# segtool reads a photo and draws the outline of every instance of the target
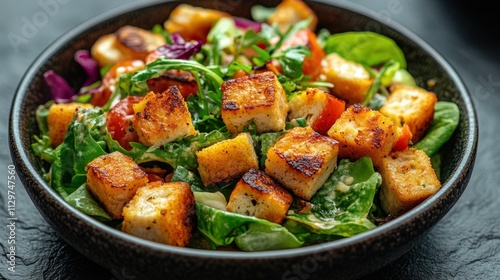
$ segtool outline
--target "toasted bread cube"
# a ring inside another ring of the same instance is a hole
[[[285,92],[275,74],[270,71],[260,73],[230,80],[224,82],[221,87],[223,93],[221,115],[223,120],[227,127],[229,132],[234,133],[242,132],[244,127],[250,124],[252,120],[255,122],[258,133],[270,131],[279,131],[285,128],[287,114],[289,109]]]
[[[139,60],[144,61],[147,55],[159,47],[166,44],[166,40],[162,35],[154,33],[148,30],[132,26],[127,25],[122,27],[115,32],[110,34],[106,34],[98,38],[91,48],[92,57],[96,60],[101,67],[109,66],[121,61],[130,60]]]
[[[325,182],[337,165],[337,158],[339,149],[338,142],[333,139],[315,132],[311,127],[297,127],[289,130],[279,138],[275,145],[268,150],[265,165],[265,172],[279,182],[296,195],[306,200],[310,200],[315,193]]]
[[[164,23],[165,30],[170,33],[177,33],[183,37],[186,41],[195,40],[200,40],[205,41],[208,34],[214,23],[218,20],[224,17],[230,17],[230,15],[221,11],[199,7],[195,7],[184,3],[177,6],[171,13],[168,19]]]
[[[147,184],[139,189],[134,197],[123,209],[123,216],[122,231],[135,236],[152,241],[174,246],[183,247],[187,246],[191,240],[193,231],[196,226],[196,212],[194,195],[188,183],[182,182],[174,182],[164,183],[159,181],[155,181]]]
[[[342,113],[340,117],[330,129],[327,134],[332,138],[338,141],[340,144],[339,156],[342,158],[348,158],[352,160],[356,160],[364,156],[369,156],[377,168],[383,157],[389,154],[398,138],[398,128],[391,119],[378,112],[360,104],[355,104],[350,106]]]
[[[290,121],[297,118],[306,118],[308,124],[310,127],[323,111],[326,106],[327,106],[329,93],[327,93],[317,88],[307,88],[307,89],[295,95],[290,99],[289,103],[289,107],[288,120]]]
[[[441,184],[432,166],[429,158],[424,151],[413,148],[409,148],[402,151],[394,152],[382,160],[379,170],[382,177],[382,184],[380,193],[380,197],[382,209],[392,216],[398,216],[408,211],[435,193],[440,189]]]
[[[199,173],[202,181],[205,186],[215,183],[230,180],[238,177],[242,175],[252,168],[258,168],[258,160],[254,148],[252,139],[249,133],[244,132],[239,134],[234,138],[221,141],[214,144],[201,150],[196,152]]]
[[[240,179],[231,193],[227,207],[227,211],[268,220],[278,224],[282,223],[293,200],[292,195],[279,185],[270,177],[264,172],[258,169],[252,168]]]
[[[48,135],[51,140],[52,147],[56,147],[61,144],[64,140],[68,127],[73,120],[78,109],[79,108],[90,108],[94,107],[90,104],[85,104],[73,102],[69,103],[64,103],[54,104],[50,106],[49,111],[47,118]]]
[[[268,23],[272,25],[277,25],[281,32],[286,32],[290,27],[307,18],[311,18],[311,21],[307,28],[314,32],[319,21],[315,13],[304,1],[300,0],[283,0],[276,8],[275,10],[268,19]]]
[[[422,88],[400,84],[398,84],[391,87],[391,91],[389,96],[384,104],[380,109],[381,113],[391,118],[397,125],[402,126],[404,123],[408,125],[412,134],[412,141],[415,143],[421,139],[432,124],[434,113],[434,107],[437,101],[436,95],[432,92],[427,91]]]
[[[156,93],[152,91],[148,92],[141,101],[133,105],[134,113],[132,120],[132,125],[139,137],[140,142],[148,146],[154,146],[158,147],[184,136],[193,135],[197,133],[193,125],[190,112],[184,99],[177,86],[172,86],[160,93]]]
[[[110,215],[114,219],[118,219],[122,218],[122,212],[124,205],[132,199],[138,189],[148,183],[148,175],[131,158],[117,151],[96,158],[87,164],[86,168],[87,174],[87,179],[86,186],[88,190]]]
[[[331,93],[337,97],[346,101],[348,105],[359,103],[363,100],[368,90],[373,82],[373,78],[371,78],[369,73],[362,65],[352,61],[347,60],[335,53],[330,53],[322,60],[321,67],[321,75],[324,75],[326,81],[330,82],[335,86],[331,89]]]

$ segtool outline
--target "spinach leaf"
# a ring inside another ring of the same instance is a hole
[[[254,217],[237,214],[213,208],[203,204],[197,203],[198,229],[212,244],[214,248],[221,246],[227,246],[235,242],[239,249],[246,251],[256,251],[295,248],[302,246],[303,242],[296,237],[285,228],[278,224]]]
[[[308,213],[293,213],[286,216],[285,226],[292,231],[297,231],[297,224],[307,228],[314,234],[333,235],[345,237],[351,236],[358,233],[363,232],[375,227],[375,225],[367,218],[373,203],[376,192],[381,183],[381,178],[380,174],[374,171],[372,160],[368,157],[363,157],[355,162],[351,162],[346,159],[341,159],[338,166],[321,189],[315,194],[311,200],[314,208]]]
[[[392,39],[377,33],[366,31],[364,32],[351,32],[337,33],[330,36],[326,41],[324,49],[327,54],[332,53],[336,53],[348,60],[354,61],[367,66],[377,66],[390,60],[394,60],[400,64],[401,68],[406,68],[407,63],[403,52],[396,43]]]
[[[52,166],[51,179],[51,185],[61,196],[65,198],[86,182],[86,175],[85,166],[91,161],[97,157],[106,154],[105,150],[106,146],[104,141],[106,137],[106,126],[105,122],[106,118],[104,112],[99,108],[83,108],[77,111],[75,118],[69,126],[63,143],[57,147],[54,153],[54,161]]]
[[[182,166],[178,166],[174,171],[171,180],[173,182],[184,182],[189,184],[194,192],[199,192],[203,191],[203,184],[200,178],[192,172]]]
[[[455,103],[446,101],[438,101],[435,105],[435,109],[433,121],[426,135],[417,143],[413,147],[423,150],[431,158],[450,138],[454,132],[458,124],[460,118],[460,114],[458,106]]]
[[[72,193],[65,198],[68,203],[77,209],[86,214],[93,217],[98,220],[103,221],[110,221],[112,220],[109,215],[93,197],[88,191],[86,187],[85,182],[77,189]]]

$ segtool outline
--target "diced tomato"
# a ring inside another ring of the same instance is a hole
[[[331,95],[328,95],[326,105],[323,110],[313,123],[311,126],[315,131],[321,134],[326,135],[328,131],[335,122],[345,110],[346,106],[346,102]]]
[[[412,137],[412,133],[409,127],[406,123],[401,127],[400,132],[398,139],[395,144],[392,150],[393,151],[401,151],[406,149],[407,148],[408,148],[410,141]]]
[[[147,80],[147,84],[149,89],[154,92],[159,93],[163,92],[173,85],[176,85],[185,100],[191,94],[196,94],[198,87],[197,83],[192,73],[188,71],[176,70],[170,70],[161,75],[160,77]]]
[[[104,76],[102,80],[101,89],[99,92],[94,93],[90,102],[93,105],[101,107],[105,105],[113,92],[116,84],[122,74],[132,72],[140,69],[144,67],[144,62],[141,60],[125,60],[116,63],[109,69]]]
[[[295,33],[291,38],[284,42],[280,49],[280,50],[284,50],[293,46],[304,46],[310,50],[311,56],[306,56],[303,63],[303,74],[311,76],[312,80],[316,79],[320,73],[321,69],[320,67],[322,59],[325,57],[325,52],[318,43],[316,34],[312,31],[308,29],[304,29]]]
[[[137,134],[132,127],[131,121],[133,117],[134,113],[133,109],[133,105],[139,102],[143,97],[137,96],[128,96],[117,103],[108,114],[106,118],[107,128],[111,135],[113,139],[117,141],[122,147],[128,150],[133,149],[129,142],[138,142],[139,139]]]
[[[162,182],[166,182],[163,180],[165,179],[160,176],[156,174],[152,173],[148,173],[147,175],[148,177],[148,181],[151,182],[159,181]]]

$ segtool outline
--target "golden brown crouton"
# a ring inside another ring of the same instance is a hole
[[[222,17],[230,17],[230,15],[226,13],[217,10],[191,6],[187,4],[180,4],[172,11],[168,19],[164,23],[164,27],[167,32],[180,34],[186,41],[195,40],[201,40],[205,41],[208,34],[214,23]]]
[[[104,35],[98,38],[91,48],[92,57],[96,60],[101,67],[112,65],[121,61],[138,59],[144,61],[148,54],[166,43],[165,39],[162,35],[154,33],[148,30],[132,26],[127,25],[120,28],[114,33]]]
[[[202,181],[205,186],[215,183],[233,179],[242,175],[252,168],[258,168],[258,160],[254,148],[252,139],[249,133],[241,133],[232,139],[223,140],[201,150],[196,152],[199,173]]]
[[[47,117],[48,135],[51,140],[52,147],[56,147],[63,142],[69,125],[73,120],[78,108],[90,108],[94,107],[90,104],[86,104],[71,102],[73,103],[64,103],[54,104],[50,106],[48,115]]]
[[[238,133],[253,120],[255,122],[258,133],[269,131],[279,131],[285,129],[286,118],[288,111],[288,105],[285,92],[275,74],[270,71],[264,72],[227,81],[222,84],[221,89],[223,94],[221,116],[230,133]]]
[[[349,106],[355,103],[360,103],[364,98],[373,81],[369,73],[362,65],[352,61],[347,60],[335,53],[331,53],[324,58],[321,64],[321,74],[325,76],[326,81],[333,83],[334,86],[331,90],[332,94],[341,99],[345,100]]]
[[[196,226],[196,212],[194,195],[188,183],[180,182],[173,182],[165,183],[158,181],[142,186],[133,198],[123,209],[123,218],[122,231],[132,235],[156,242],[162,243],[174,246],[184,247],[188,245],[191,239],[193,231]]]
[[[114,152],[96,158],[87,164],[86,168],[87,174],[87,180],[86,187],[96,200],[100,202],[105,210],[108,212],[113,219],[118,219],[122,218],[122,212],[124,205],[130,201],[138,189],[148,183],[148,178],[146,173],[129,157],[119,152]]]
[[[302,20],[309,18],[311,18],[311,21],[308,27],[311,31],[315,31],[318,21],[317,15],[314,12],[306,3],[301,0],[283,0],[276,8],[274,12],[271,15],[268,20],[269,24],[273,25],[277,25],[281,32],[285,32],[292,26]]]
[[[308,201],[324,183],[337,165],[337,157],[339,149],[337,141],[326,136],[321,135],[309,127],[303,128],[299,126],[288,131],[278,139],[274,146],[268,150],[265,165],[265,172],[282,184],[286,188],[290,190],[296,195]]]
[[[372,160],[375,166],[378,166],[382,158],[390,153],[398,137],[398,132],[397,127],[389,118],[378,112],[360,104],[355,104],[350,106],[342,113],[340,117],[330,129],[327,135],[339,142],[340,146],[339,156],[342,158],[348,158],[352,160],[356,160],[364,156],[369,156]]]
[[[307,89],[295,95],[290,99],[289,104],[289,111],[287,119],[290,121],[297,118],[306,118],[308,124],[310,127],[323,111],[328,102],[327,97],[329,94],[317,88],[307,88]]]
[[[437,101],[437,98],[435,94],[418,87],[399,84],[391,87],[391,91],[389,96],[384,104],[380,109],[381,113],[391,118],[397,125],[402,126],[403,124],[407,124],[412,132],[412,142],[416,143],[423,137],[432,123],[434,112],[434,107]]]
[[[429,157],[421,150],[413,148],[409,148],[402,151],[392,153],[383,159],[379,171],[382,177],[382,184],[380,193],[380,197],[382,209],[392,216],[398,216],[408,211],[435,193],[440,189],[441,185],[431,164]]]
[[[231,194],[227,206],[227,211],[255,217],[268,220],[278,224],[282,223],[291,204],[293,199],[292,195],[275,182],[274,180],[261,170],[252,168],[239,180]]]
[[[168,142],[174,141],[177,138],[189,135],[194,135],[197,133],[192,123],[191,115],[182,95],[179,91],[177,86],[172,86],[161,93],[148,92],[141,101],[133,105],[134,113],[132,120],[132,125],[139,137],[140,142],[148,146],[154,146],[158,147]]]

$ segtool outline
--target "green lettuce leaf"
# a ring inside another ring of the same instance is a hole
[[[99,108],[84,108],[77,111],[74,121],[69,126],[63,143],[57,147],[54,153],[54,160],[51,175],[51,185],[61,196],[66,197],[86,182],[86,175],[85,166],[91,161],[97,157],[106,154],[105,150],[106,146],[104,141],[106,136],[106,128],[104,112]]]
[[[446,101],[438,101],[435,105],[434,117],[431,126],[425,136],[417,143],[413,147],[423,150],[429,157],[431,157],[438,152],[441,147],[451,138],[458,124],[460,117],[460,112],[458,106],[454,103]]]
[[[311,200],[313,207],[312,211],[308,213],[293,213],[286,216],[285,226],[293,232],[297,231],[298,224],[316,234],[331,235],[347,237],[366,231],[376,226],[367,218],[373,203],[376,192],[381,183],[381,178],[380,174],[374,171],[372,160],[368,157],[364,157],[353,163],[346,159],[340,160],[339,165],[321,189],[315,194]]]
[[[406,59],[403,52],[395,42],[394,40],[383,35],[376,33],[367,31],[365,32],[351,32],[337,33],[330,36],[326,41],[324,49],[327,54],[333,53],[337,53],[346,59],[368,66],[378,66],[392,59],[399,63],[402,69],[406,68]]]
[[[212,244],[214,248],[221,246],[228,246],[234,242],[238,248],[244,251],[257,251],[296,248],[301,246],[303,242],[281,225],[251,216],[247,216],[224,211],[198,203],[196,204],[198,219],[198,229]]]

